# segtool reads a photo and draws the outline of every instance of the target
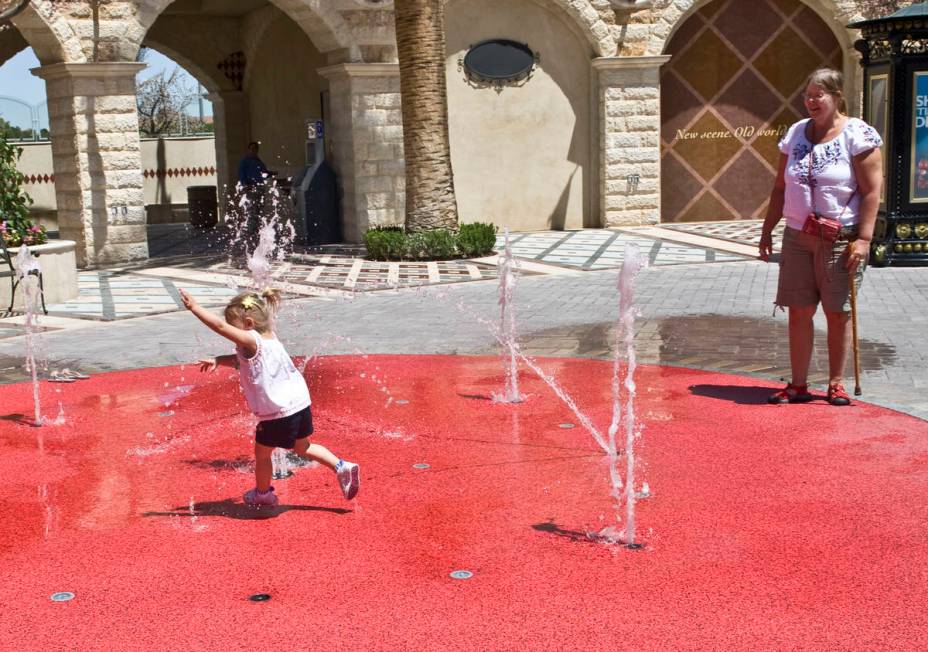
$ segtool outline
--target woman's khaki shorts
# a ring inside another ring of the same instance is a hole
[[[848,242],[841,240],[829,243],[816,236],[787,227],[784,232],[780,261],[780,267],[776,305],[790,307],[814,306],[821,302],[825,312],[846,312],[850,310],[850,276],[845,266],[848,259]],[[858,265],[856,273],[857,288],[861,285],[865,264]]]

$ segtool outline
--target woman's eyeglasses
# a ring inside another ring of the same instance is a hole
[[[823,100],[829,93],[819,92],[821,93],[811,94],[803,93],[802,96],[804,101],[812,101],[819,102]]]

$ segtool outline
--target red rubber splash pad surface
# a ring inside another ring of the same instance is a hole
[[[0,400],[0,557],[2,565],[0,636],[9,649],[232,649],[279,646],[379,649],[729,648],[928,648],[924,610],[928,600],[928,423],[864,404],[838,409],[824,403],[771,407],[762,402],[773,388],[751,379],[673,368],[639,367],[637,412],[645,428],[637,451],[652,497],[637,504],[640,552],[603,544],[586,536],[615,522],[605,464],[589,432],[559,425],[578,421],[548,387],[528,372],[519,377],[525,403],[505,406],[487,399],[504,386],[496,358],[373,356],[318,358],[307,369],[314,400],[316,441],[361,464],[362,486],[356,502],[344,501],[328,469],[300,468],[293,477],[275,482],[282,506],[257,512],[242,505],[241,494],[252,486],[250,421],[233,375],[172,367],[107,374],[65,385],[42,384],[43,412],[64,414],[65,424],[32,429],[15,415],[33,413],[29,385],[4,386]],[[609,424],[611,365],[597,360],[540,360],[602,431]],[[61,590],[76,594],[68,603],[49,600]],[[470,580],[451,579],[454,570],[472,571]],[[260,592],[272,597],[263,603],[248,600]]]

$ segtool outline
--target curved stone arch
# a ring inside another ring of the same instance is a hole
[[[349,28],[330,0],[267,0],[273,5],[277,7],[298,24],[309,37],[315,47],[321,52],[350,48],[355,45],[352,40]],[[137,18],[145,34],[158,17],[175,0],[155,0],[141,7]]]
[[[261,9],[250,13],[243,22],[241,38],[245,55],[247,61],[253,61],[257,50],[260,46],[265,32],[280,18],[291,18],[275,5],[269,4]],[[246,77],[249,71],[246,67]]]
[[[677,30],[698,10],[716,0],[679,0],[666,8],[660,20],[654,23],[646,54],[655,55],[663,54]],[[849,13],[842,2],[834,0],[797,0],[817,14],[830,29],[841,46],[846,52],[852,49],[858,31],[846,28],[846,24],[859,17],[856,13]]]
[[[211,93],[224,90],[222,77],[221,73],[211,73],[191,59],[190,59],[171,47],[166,46],[156,40],[146,39],[142,46],[155,50],[168,57],[183,68]],[[225,86],[231,89],[231,83],[226,83]]]
[[[602,16],[593,5],[598,0],[533,0],[538,4],[550,10],[554,10],[568,17],[572,26],[576,28],[583,37],[589,44],[597,57],[607,57],[616,55],[617,43],[610,25],[603,20]],[[445,4],[452,0],[444,0]]]
[[[35,53],[40,62],[44,65],[55,63],[85,63],[87,59],[80,42],[71,25],[64,16],[53,8],[52,3],[47,0],[35,0],[28,4],[24,10],[15,17],[11,21]]]

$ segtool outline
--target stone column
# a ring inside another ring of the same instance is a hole
[[[77,242],[76,252],[77,264],[81,267],[148,258],[148,251],[136,99],[135,75],[145,64],[130,62],[103,63],[59,63],[33,69],[33,73],[46,81],[60,236]]]
[[[220,212],[224,213],[228,200],[238,181],[237,175],[238,163],[245,153],[250,137],[250,127],[247,95],[242,91],[225,90],[210,93],[206,96],[213,104],[213,108],[219,205]]]
[[[326,134],[341,192],[342,232],[346,241],[360,242],[367,228],[384,225],[403,225],[405,217],[405,173],[399,75],[398,63],[346,63],[321,68],[318,73],[329,80],[329,96],[330,114],[327,118]]]
[[[660,220],[660,66],[670,60],[670,55],[652,56],[596,58],[592,63],[596,76],[599,105],[599,133],[600,203],[604,226],[657,224]]]

